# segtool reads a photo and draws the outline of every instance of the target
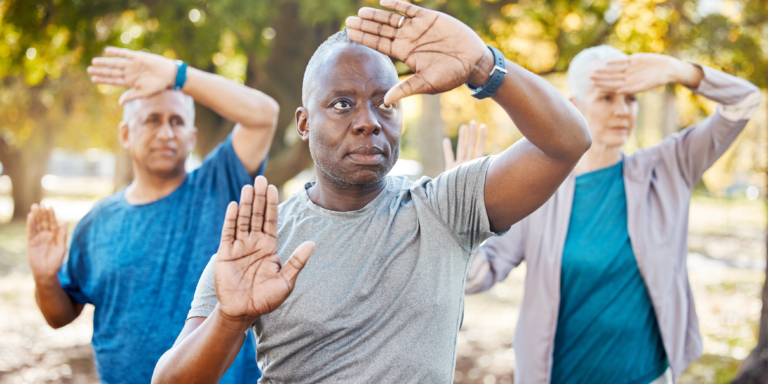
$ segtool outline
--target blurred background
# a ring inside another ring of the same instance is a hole
[[[296,135],[293,122],[295,108],[300,106],[302,73],[316,47],[361,6],[378,6],[374,0],[174,0],[0,0],[0,383],[97,383],[90,344],[92,308],[87,308],[76,322],[57,331],[48,327],[38,311],[33,296],[34,284],[26,261],[24,220],[32,202],[54,207],[59,218],[74,225],[98,200],[127,185],[131,179],[130,159],[119,149],[116,136],[122,112],[116,100],[124,89],[90,84],[84,67],[108,45],[146,51],[189,62],[193,66],[222,75],[270,94],[282,105],[277,134],[271,149],[266,177],[287,197],[315,176],[307,147]],[[567,95],[565,72],[572,57],[582,49],[606,43],[626,52],[661,52],[747,78],[765,91],[768,72],[768,1],[733,0],[590,0],[583,1],[415,0],[420,5],[448,13],[473,27],[488,43],[502,50],[506,57],[541,75]],[[768,313],[762,318],[763,337],[759,346],[762,301],[768,299],[764,286],[766,266],[766,174],[768,162],[767,94],[758,112],[730,150],[705,174],[694,193],[691,212],[688,266],[704,341],[704,356],[683,374],[682,383],[729,383],[751,351],[768,353]],[[456,137],[459,126],[473,118],[490,126],[487,154],[496,154],[522,137],[505,113],[491,101],[475,101],[463,87],[438,96],[414,96],[403,101],[405,119],[401,158],[393,172],[414,178],[438,175],[444,168],[440,139]],[[490,292],[468,297],[459,341],[455,383],[511,384],[516,360],[511,344],[525,277],[525,264]],[[714,111],[715,105],[684,88],[670,86],[641,94],[638,124],[626,149],[628,153],[657,143],[666,136],[700,120]],[[198,146],[186,165],[193,169],[229,133],[234,124],[197,105]],[[399,72],[406,77],[411,71],[401,63],[396,63]]]

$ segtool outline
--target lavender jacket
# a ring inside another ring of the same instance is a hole
[[[692,189],[702,175],[731,145],[757,109],[760,99],[760,89],[747,81],[704,66],[704,77],[695,92],[719,103],[716,113],[699,123],[667,138],[657,145],[622,157],[628,215],[628,230],[632,248],[655,310],[664,346],[675,382],[688,365],[702,355],[702,343],[686,266],[689,205]],[[561,263],[575,188],[575,176],[570,175],[549,201],[531,215],[511,227],[507,234],[489,240],[479,248],[471,265],[466,284],[466,294],[486,291],[505,277],[524,260],[528,263],[525,291],[513,344],[518,362],[515,373],[515,384],[545,384],[550,382],[555,334],[560,300]]]

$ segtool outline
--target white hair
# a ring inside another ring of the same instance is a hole
[[[143,98],[140,98],[129,101],[123,107],[123,118],[122,120],[124,123],[129,125],[131,119],[138,109]],[[194,124],[195,114],[194,99],[190,96],[182,92],[178,91],[173,91],[180,93],[184,99],[185,104],[188,110],[190,122],[188,123]]]
[[[581,102],[591,83],[590,77],[596,68],[600,67],[608,61],[629,56],[627,54],[613,47],[606,45],[589,48],[581,51],[572,59],[567,72],[567,78],[570,95]]]

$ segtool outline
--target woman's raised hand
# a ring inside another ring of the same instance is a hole
[[[673,57],[659,54],[643,53],[637,53],[624,58],[608,61],[604,67],[596,69],[591,78],[597,87],[611,90],[617,93],[639,93],[672,83],[693,87],[697,87],[703,76],[703,71],[697,66],[683,62]]]
[[[446,138],[443,139],[443,149],[446,165],[445,170],[448,171],[464,163],[478,158],[484,156],[485,145],[487,134],[487,129],[485,124],[478,125],[476,121],[471,120],[468,128],[466,124],[460,127],[459,131],[456,156],[454,156],[450,139]]]

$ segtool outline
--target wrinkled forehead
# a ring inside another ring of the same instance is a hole
[[[371,49],[358,44],[337,44],[325,55],[323,64],[315,75],[316,87],[313,98],[322,99],[339,89],[353,90],[362,95],[370,95],[385,92],[398,83],[398,76],[393,64],[388,57]]]
[[[141,119],[150,115],[157,114],[164,116],[170,116],[177,115],[182,117],[186,122],[191,123],[191,118],[188,103],[187,96],[180,91],[167,90],[146,98],[135,99],[135,115]]]

